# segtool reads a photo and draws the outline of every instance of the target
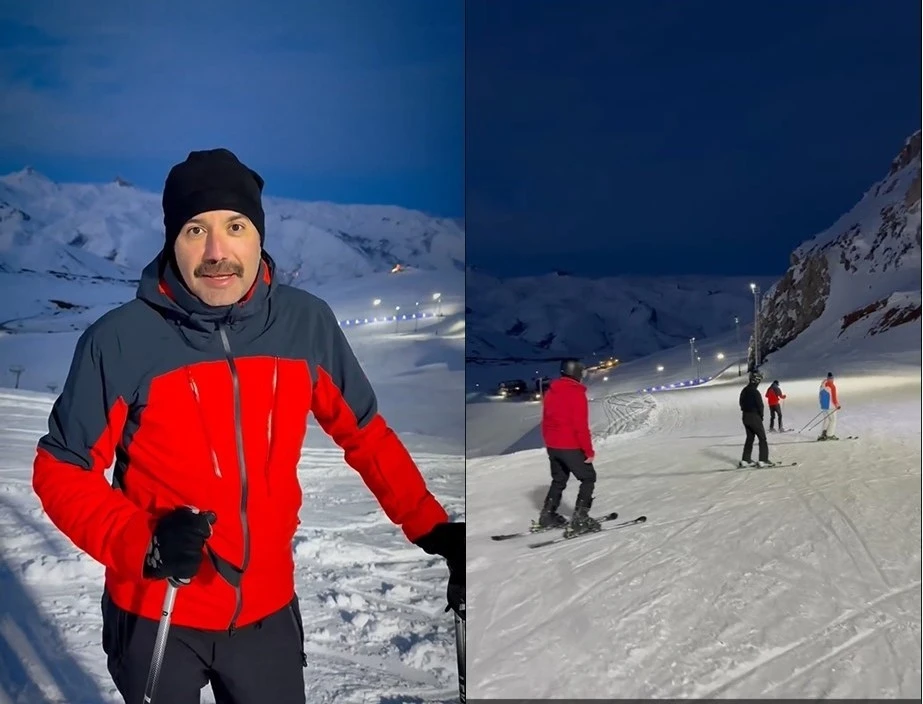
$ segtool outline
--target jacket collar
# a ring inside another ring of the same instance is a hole
[[[265,251],[261,254],[260,271],[252,287],[240,301],[226,306],[209,306],[196,297],[187,287],[172,262],[172,257],[162,251],[143,269],[136,296],[158,311],[165,319],[183,330],[184,336],[196,347],[203,347],[205,341],[194,342],[194,338],[200,337],[204,332],[208,338],[223,325],[236,332],[252,327],[256,335],[266,325],[270,301],[277,286],[274,261]]]

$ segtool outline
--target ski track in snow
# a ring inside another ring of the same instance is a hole
[[[897,375],[837,381],[846,411],[838,422],[838,435],[860,434],[859,441],[814,443],[817,431],[768,436],[772,458],[799,462],[797,467],[756,470],[734,470],[744,440],[736,405],[741,382],[736,377],[695,389],[656,394],[657,409],[646,415],[644,428],[622,423],[629,435],[597,440],[595,515],[617,509],[623,521],[647,514],[647,523],[534,550],[525,547],[545,536],[495,542],[488,535],[522,530],[537,514],[548,485],[547,459],[542,450],[467,460],[468,513],[475,513],[468,535],[470,633],[469,692],[474,698],[762,698],[921,697],[921,470],[920,377]],[[815,414],[816,380],[787,381],[786,426],[800,429]],[[571,478],[561,509],[570,513],[578,483]]]
[[[303,613],[308,664],[305,675],[309,702],[433,702],[458,700],[453,617],[443,612],[448,573],[443,559],[431,557],[406,541],[399,529],[391,524],[357,474],[344,463],[339,449],[304,449],[299,471],[305,495],[294,545],[297,589]],[[31,488],[31,468],[37,439],[45,432],[51,400],[29,398],[15,392],[0,392],[0,558],[0,704],[96,704],[121,701],[108,675],[101,645],[100,600],[104,568],[73,546],[45,516]],[[413,453],[434,493],[445,501],[449,514],[464,514],[463,457]],[[202,702],[214,703],[210,688],[205,688]],[[313,425],[308,434],[321,432]]]

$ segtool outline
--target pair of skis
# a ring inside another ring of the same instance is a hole
[[[797,466],[799,462],[776,462],[760,465],[755,462],[749,463],[739,464],[734,468],[743,470],[750,469],[766,469],[790,467]]]
[[[798,462],[781,462],[768,464],[761,466],[754,462],[739,465],[735,469],[765,469],[776,468],[793,467],[798,465]],[[841,438],[817,438],[815,442],[835,442],[843,440],[856,440],[860,437],[856,435],[851,435]]]
[[[549,540],[528,544],[529,549],[533,549],[593,535],[605,531],[644,523],[647,519],[643,516],[609,526],[601,525],[600,530],[568,535],[565,527],[565,533]],[[540,528],[534,522],[531,530],[508,534],[495,535],[491,536],[492,540],[501,541],[543,533],[553,530],[563,530],[559,528]],[[615,511],[600,517],[593,518],[601,524],[605,524],[616,520],[619,514]]]

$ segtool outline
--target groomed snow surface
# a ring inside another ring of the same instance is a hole
[[[762,368],[767,375],[761,391],[776,377],[787,395],[783,411],[788,434],[769,434],[771,459],[799,462],[797,467],[737,470],[744,438],[737,402],[742,382],[735,367],[702,387],[657,393],[631,405],[628,396],[611,398],[619,432],[596,441],[598,479],[593,514],[619,511],[619,522],[646,514],[648,522],[535,549],[526,546],[557,536],[556,532],[495,543],[489,536],[526,530],[538,513],[551,477],[542,448],[467,460],[469,621],[469,691],[472,698],[921,698],[921,402],[920,325],[914,322],[848,351],[840,372],[835,346],[774,355]],[[818,387],[829,369],[835,370],[842,406],[837,436],[859,435],[859,439],[818,444],[819,427],[798,433],[817,413]],[[623,390],[648,384],[640,377],[634,386],[623,367],[611,375]],[[593,429],[608,427],[603,403],[592,403]],[[571,513],[578,483],[570,479],[561,512]],[[653,359],[633,366],[649,377]],[[521,403],[521,414],[538,416],[533,404]],[[522,432],[522,423],[511,428],[510,446]],[[491,404],[471,403],[469,417]],[[591,397],[600,395],[600,384],[591,385]]]
[[[300,526],[293,545],[307,648],[306,688],[309,702],[431,702],[458,701],[454,620],[443,612],[448,571],[442,558],[433,558],[406,541],[312,417],[298,472],[304,492]],[[86,312],[48,312],[27,302],[51,297],[91,304],[106,302],[91,318],[135,293],[131,287],[59,279],[54,295],[46,294],[48,282],[11,281],[15,275],[5,275],[18,297],[4,304],[5,320],[29,316],[28,331],[0,338],[3,386],[13,386],[5,370],[14,363],[27,367],[21,380],[33,390],[0,388],[0,704],[97,704],[122,701],[111,683],[101,645],[100,600],[104,568],[79,551],[49,522],[32,490],[31,475],[36,442],[45,431],[54,396],[42,392],[46,383],[62,383],[77,334],[65,317]],[[439,283],[444,317],[421,321],[415,333],[412,322],[352,327],[346,332],[379,395],[380,409],[411,450],[432,490],[454,520],[464,520],[463,327],[460,290],[464,278],[422,273],[418,276],[373,275],[340,290],[317,290],[339,314],[357,316],[376,298],[416,302]],[[202,702],[215,702],[210,687],[204,688]]]

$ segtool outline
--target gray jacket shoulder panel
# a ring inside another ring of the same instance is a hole
[[[296,326],[291,337],[295,342],[297,356],[306,360],[311,371],[313,382],[317,384],[319,376],[318,369],[321,369],[329,375],[337,392],[355,416],[359,427],[363,427],[378,414],[377,401],[371,385],[347,339],[331,306],[323,299],[306,291],[289,286],[282,285],[277,288],[276,301],[280,306],[280,314],[288,317],[289,324]]]

